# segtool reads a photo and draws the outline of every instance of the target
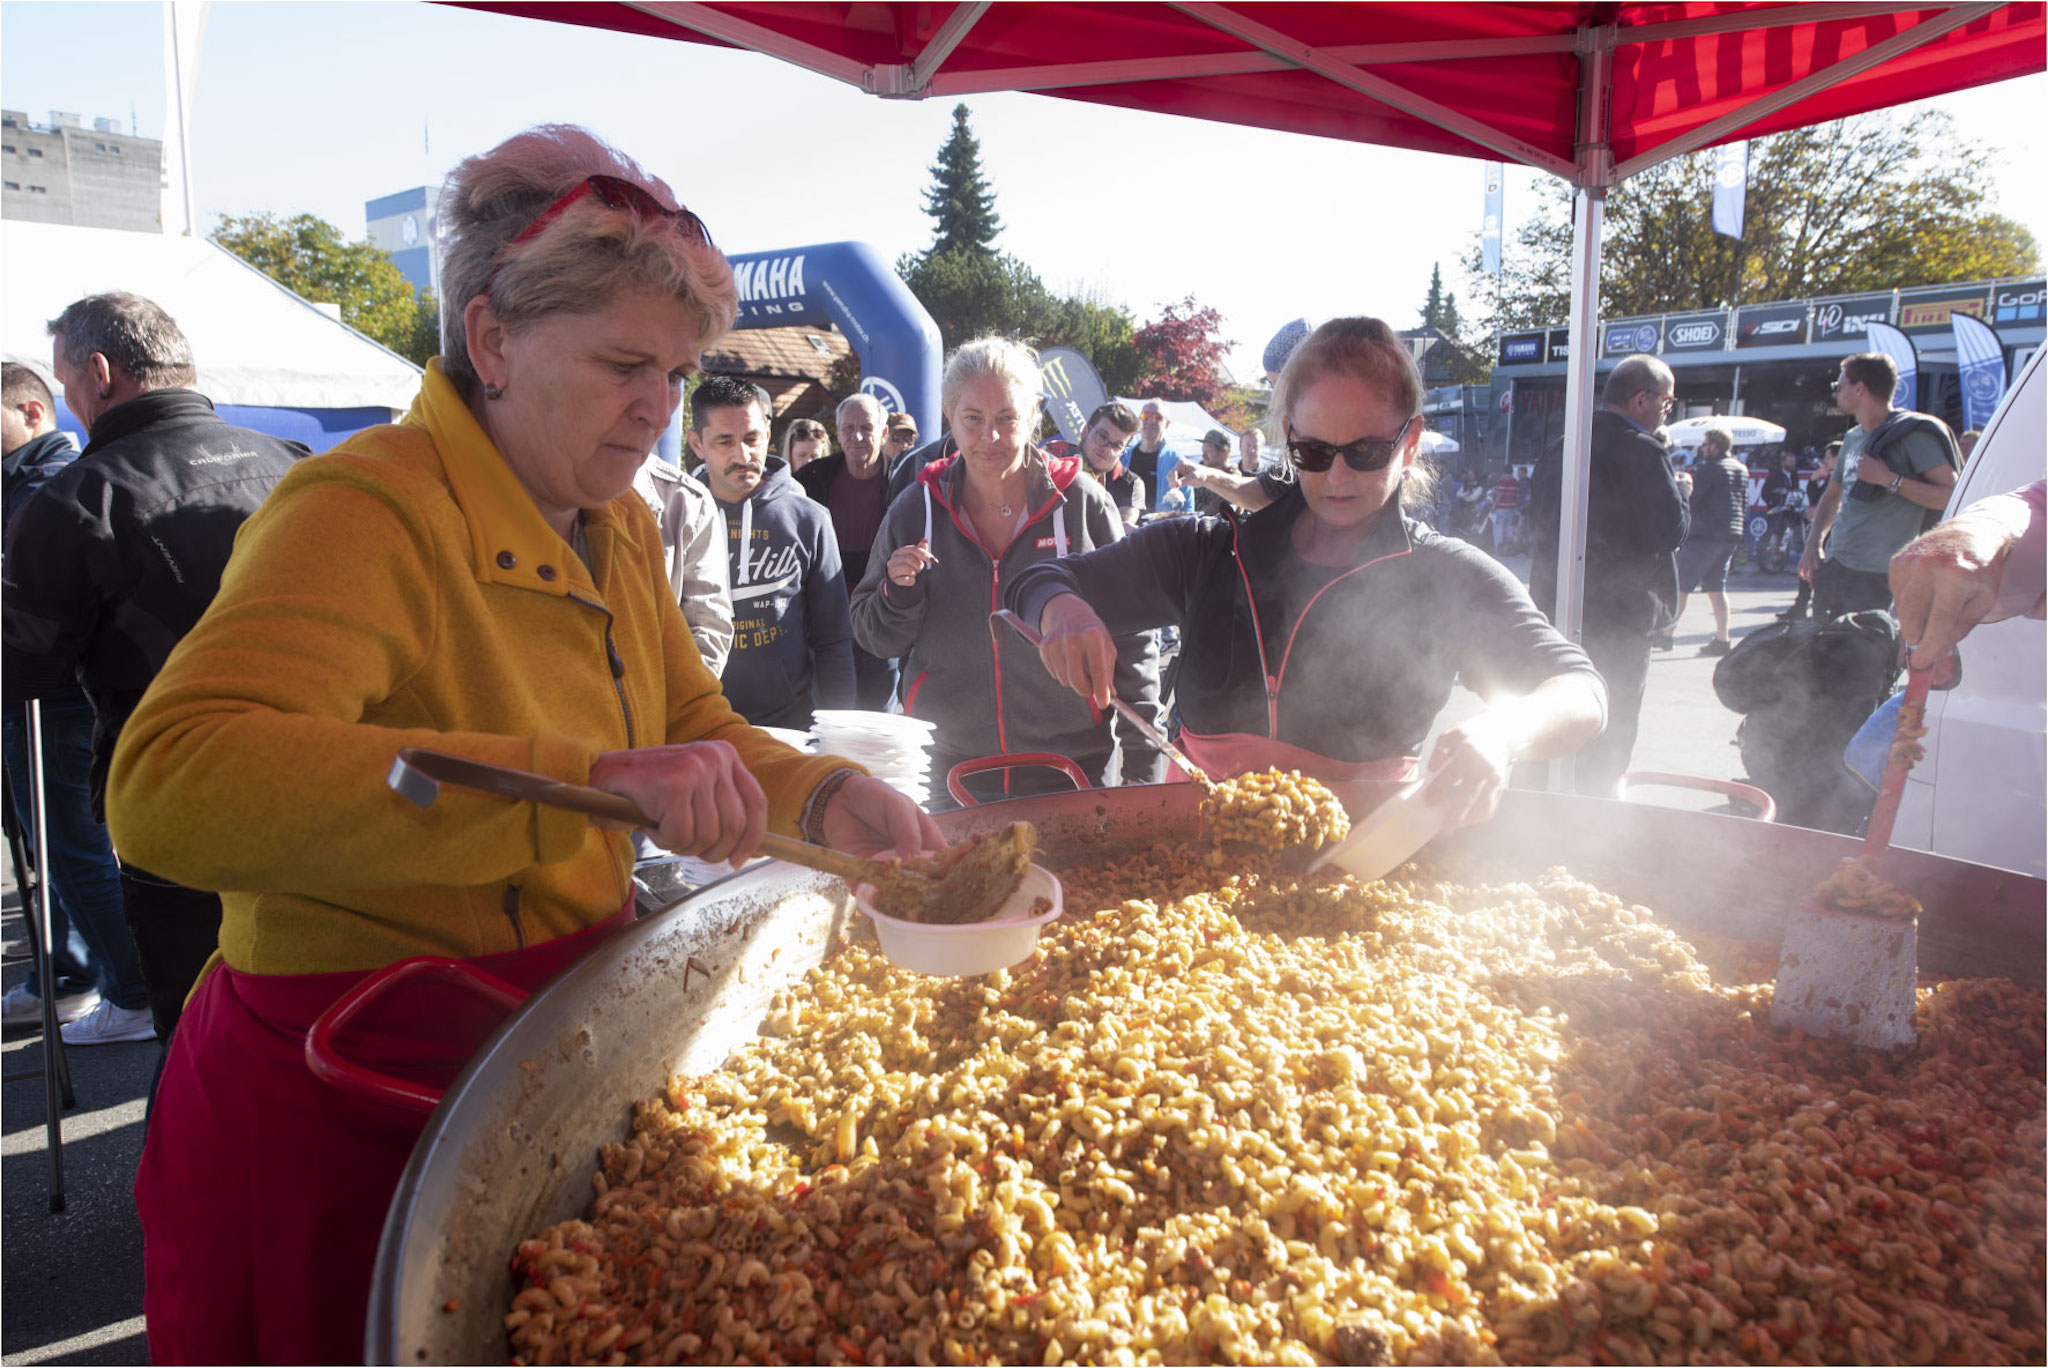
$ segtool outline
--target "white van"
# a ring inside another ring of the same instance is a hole
[[[1955,690],[1930,694],[1925,755],[1909,774],[1892,839],[1893,844],[2048,877],[2048,631],[2040,621],[2021,618],[1976,627],[1958,646],[1964,674]],[[1946,512],[1952,515],[1979,499],[2019,489],[2048,474],[2048,418],[2044,418],[2044,351],[2037,351],[2016,385],[2009,390],[1971,457]]]

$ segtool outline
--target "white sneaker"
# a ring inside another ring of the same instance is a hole
[[[41,1024],[42,1000],[22,983],[7,991],[0,999],[0,1025],[13,1026]],[[96,989],[88,989],[80,993],[58,997],[56,1004],[56,1015],[60,1023],[74,1022],[99,1006],[101,997]]]
[[[60,1034],[65,1045],[81,1046],[153,1040],[155,1036],[151,1011],[147,1008],[123,1009],[108,1001],[101,1001],[90,1013],[60,1028]]]

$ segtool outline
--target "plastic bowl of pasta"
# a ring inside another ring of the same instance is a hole
[[[900,967],[938,977],[977,976],[1012,966],[1031,956],[1042,928],[1059,918],[1063,910],[1062,889],[1056,876],[1033,863],[1014,892],[987,919],[961,923],[928,923],[906,920],[878,910],[874,904],[875,889],[863,882],[854,888],[855,904],[873,921],[884,956]]]

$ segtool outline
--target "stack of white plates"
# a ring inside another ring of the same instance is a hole
[[[872,774],[924,806],[929,798],[928,755],[935,729],[934,724],[900,714],[854,710],[820,710],[815,712],[812,733],[818,753],[837,755],[861,764]]]

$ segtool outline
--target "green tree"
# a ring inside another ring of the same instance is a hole
[[[1026,339],[1042,334],[1051,317],[1052,299],[1035,273],[1013,257],[960,246],[948,250],[906,255],[897,262],[898,273],[939,326],[943,344],[948,351],[967,340],[991,334]]]
[[[1807,127],[1752,141],[1743,240],[1712,232],[1713,154],[1706,151],[1666,162],[1616,188],[1608,199],[1603,235],[1600,313],[1603,318],[2036,273],[2041,269],[2038,246],[2026,229],[1990,209],[1989,164],[1984,148],[1956,136],[1948,115],[1934,110],[1908,118],[1878,114]],[[1482,275],[1476,238],[1463,263],[1488,299],[1488,326],[1496,332],[1560,322],[1569,312],[1570,190],[1551,181],[1504,253],[1501,280]]]
[[[1431,278],[1419,325],[1426,328],[1441,328],[1446,298],[1442,282],[1440,263],[1433,263]]]
[[[335,226],[311,213],[284,218],[268,213],[221,217],[210,239],[297,294],[313,302],[339,304],[343,322],[422,366],[438,349],[438,326],[422,327],[424,313],[412,287],[386,252],[368,243],[349,243]]]
[[[1055,298],[1050,301],[1050,322],[1037,341],[1042,346],[1068,345],[1089,358],[1110,395],[1134,393],[1147,361],[1135,342],[1135,322],[1129,311],[1095,292],[1081,290]]]
[[[993,252],[993,244],[1003,225],[995,211],[995,195],[982,172],[978,141],[970,130],[968,106],[961,104],[954,108],[952,130],[930,169],[934,184],[926,191],[925,211],[935,220],[934,240],[929,254],[940,255],[962,248],[986,255]]]

